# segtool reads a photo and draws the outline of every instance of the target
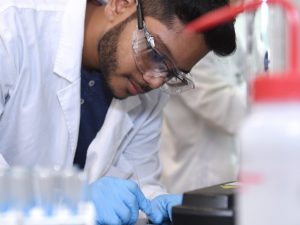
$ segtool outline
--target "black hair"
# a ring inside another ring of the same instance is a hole
[[[203,15],[206,13],[223,6],[228,5],[228,0],[141,0],[142,4],[144,16],[151,16],[159,20],[168,26],[171,26],[174,21],[174,17],[178,17],[183,24],[186,24]],[[219,55],[225,56],[231,54],[236,48],[236,38],[234,26],[234,21],[229,22],[211,29],[203,32],[204,38],[206,43],[210,49]]]

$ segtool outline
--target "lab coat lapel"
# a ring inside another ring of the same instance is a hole
[[[84,26],[86,4],[86,0],[78,0],[75,5],[73,1],[69,1],[69,2],[63,17],[61,37],[58,44],[58,49],[54,64],[54,74],[58,76],[57,79],[63,79],[66,81],[66,85],[61,87],[61,89],[57,91],[57,95],[65,118],[66,124],[69,134],[69,147],[70,145],[66,164],[72,165],[76,147],[78,138],[78,134],[80,117],[80,73],[82,57]],[[73,13],[76,12],[76,15]]]
[[[133,122],[130,116],[130,111],[139,106],[141,102],[138,96],[134,96],[129,98],[125,100],[121,100],[113,99],[113,100],[109,109],[104,123],[101,129],[98,133],[93,141],[90,145],[88,150],[85,171],[87,172],[90,183],[96,180],[105,174],[113,162],[115,157],[121,149],[121,145],[130,130],[133,129]]]
[[[63,89],[57,92],[58,99],[63,112],[66,124],[68,131],[69,137],[68,144],[69,142],[69,147],[67,155],[68,155],[67,160],[68,158],[67,163],[68,165],[72,165],[78,138],[79,127],[80,115],[80,79],[78,79],[78,80],[70,84],[70,85]]]

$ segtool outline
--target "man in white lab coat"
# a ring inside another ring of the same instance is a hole
[[[180,0],[170,2],[159,0],[152,1],[118,0],[110,0],[105,6],[96,4],[92,1],[80,0],[75,1],[69,0],[1,0],[0,5],[0,166],[30,166],[34,165],[71,167],[74,163],[80,165],[87,173],[89,177],[91,195],[97,210],[97,219],[100,224],[132,224],[136,221],[139,209],[143,210],[151,220],[157,223],[169,218],[172,205],[180,203],[181,196],[162,195],[165,191],[156,179],[161,169],[158,158],[158,145],[162,108],[167,98],[167,94],[156,88],[163,86],[166,91],[172,91],[175,83],[175,91],[188,89],[193,86],[187,74],[191,67],[210,50],[229,54],[235,47],[235,35],[231,23],[204,34],[189,33],[184,30],[184,25],[207,11],[226,4],[226,1]],[[143,194],[136,183],[125,179],[139,181]]]
[[[170,193],[180,193],[218,184],[237,180],[239,160],[239,150],[238,141],[235,136],[238,128],[246,114],[247,109],[246,104],[247,94],[245,78],[244,51],[239,44],[237,50],[233,55],[226,57],[221,57],[211,52],[207,55],[195,65],[191,72],[195,80],[196,88],[181,95],[171,97],[164,110],[164,121],[162,131],[162,144],[160,153],[163,167],[161,178],[162,182]]]

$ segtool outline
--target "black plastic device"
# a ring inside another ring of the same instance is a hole
[[[173,207],[172,211],[173,225],[235,225],[235,221],[234,198],[237,186],[230,183],[226,184],[222,184],[185,193],[184,193],[182,205]]]

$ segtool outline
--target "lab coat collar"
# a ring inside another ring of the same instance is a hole
[[[63,18],[61,36],[59,41],[57,54],[55,59],[54,68],[54,73],[66,79],[71,82],[76,81],[80,76],[80,72],[82,57],[82,53],[84,33],[85,10],[86,8],[86,0],[76,0],[76,2],[71,0],[67,3]]]
[[[129,112],[136,107],[141,104],[141,101],[139,96],[138,95],[136,96],[129,97],[125,100],[118,100],[120,105],[122,105],[122,107],[125,112]]]

